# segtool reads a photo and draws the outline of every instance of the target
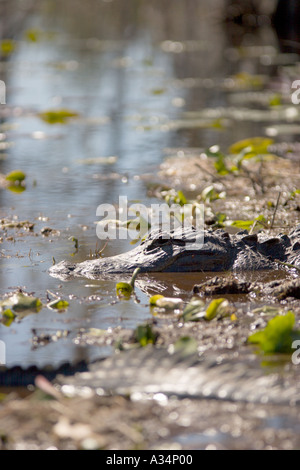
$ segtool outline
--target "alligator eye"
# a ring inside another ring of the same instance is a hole
[[[151,251],[159,247],[166,245],[170,243],[170,239],[166,238],[158,238],[154,240],[153,240],[151,244],[146,248],[146,251]]]

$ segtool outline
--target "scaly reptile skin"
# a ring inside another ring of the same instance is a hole
[[[282,377],[277,373],[271,373],[261,368],[257,362],[253,363],[241,359],[220,361],[220,357],[216,358],[200,358],[196,355],[185,356],[181,353],[169,354],[166,350],[152,347],[138,349],[120,353],[90,366],[89,371],[77,373],[73,377],[57,376],[55,382],[60,384],[62,393],[70,395],[93,393],[115,393],[124,395],[137,393],[161,393],[182,397],[205,398],[247,402],[300,405],[300,384],[298,379],[296,367],[287,374],[286,370]]]

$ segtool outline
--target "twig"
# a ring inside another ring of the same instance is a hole
[[[276,262],[284,266],[286,266],[290,268],[295,269],[299,272],[300,272],[300,268],[290,263],[283,262],[276,259],[275,260]]]
[[[276,213],[278,208],[279,202],[281,196],[281,192],[279,192],[278,195],[276,204],[272,219],[271,226],[270,228],[272,229],[274,224]]]

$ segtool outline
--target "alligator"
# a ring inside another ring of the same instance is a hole
[[[49,271],[52,276],[62,279],[67,279],[73,276],[81,276],[96,279],[103,275],[121,273],[132,273],[136,268],[140,268],[140,273],[171,272],[217,272],[235,270],[249,270],[276,269],[285,264],[300,266],[300,224],[288,234],[280,234],[276,237],[269,237],[264,234],[250,234],[246,231],[241,231],[236,234],[230,234],[221,229],[202,231],[192,227],[184,228],[179,228],[169,233],[157,229],[151,232],[148,236],[140,245],[128,252],[110,257],[84,261],[78,264],[67,261],[63,261],[52,266]]]
[[[128,396],[137,393],[152,396],[157,393],[174,396],[178,398],[211,399],[231,401],[237,402],[295,406],[300,404],[300,384],[298,378],[297,366],[293,366],[282,374],[275,370],[265,370],[255,361],[243,358],[220,359],[220,356],[199,357],[196,353],[189,354],[179,351],[172,354],[165,349],[153,346],[116,353],[110,357],[96,361],[74,375],[70,375],[70,366],[61,366],[54,377],[54,370],[32,368],[28,369],[14,368],[5,370],[0,368],[0,385],[10,386],[16,384],[16,378],[23,386],[34,382],[37,376],[41,374],[52,381],[63,396],[77,396],[90,397],[94,395],[109,395],[116,394]]]

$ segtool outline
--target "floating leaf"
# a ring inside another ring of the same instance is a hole
[[[11,191],[12,192],[17,193],[21,193],[25,191],[26,189],[26,187],[22,185],[18,185],[12,184],[14,185],[10,185],[6,187],[6,189]]]
[[[61,310],[65,310],[69,305],[69,302],[65,300],[61,299],[55,299],[47,304],[47,307],[51,309]]]
[[[15,41],[14,41],[10,39],[5,39],[0,42],[0,46],[2,55],[7,56],[9,56],[15,49],[16,45]]]
[[[1,323],[6,326],[9,327],[14,320],[16,316],[12,311],[11,309],[7,309],[2,312],[2,318],[3,316]]]
[[[0,306],[5,309],[7,308],[12,309],[16,312],[25,310],[29,310],[38,311],[42,306],[42,302],[38,298],[31,296],[26,295],[20,292],[16,293],[0,302]]]
[[[153,95],[160,95],[165,93],[166,91],[166,89],[164,88],[155,88],[157,89],[152,89],[151,92]]]
[[[131,295],[133,291],[133,290],[132,286],[128,283],[122,282],[116,284],[116,288],[117,296],[122,297],[129,298]]]
[[[149,300],[150,306],[155,306],[157,301],[158,300],[164,298],[164,296],[162,295],[157,294],[157,295],[152,296]]]
[[[134,286],[136,278],[138,274],[141,270],[140,268],[136,268],[133,273],[130,283],[122,282],[120,282],[116,284],[116,288],[117,296],[121,297],[130,298],[131,295],[134,290]]]
[[[293,312],[289,311],[286,315],[279,315],[269,321],[267,325],[264,329],[253,334],[248,337],[248,343],[258,344],[264,353],[292,353],[292,345],[293,341],[300,338],[300,330],[293,330],[295,320],[295,316]]]
[[[8,181],[15,183],[20,183],[26,178],[26,174],[23,171],[19,170],[15,170],[6,175],[5,179]]]
[[[79,114],[73,111],[66,109],[61,109],[59,110],[51,110],[40,113],[38,115],[40,118],[49,124],[66,124],[71,118],[75,118],[79,116]]]
[[[41,38],[41,31],[37,29],[27,29],[29,30],[25,31],[25,37],[28,41],[33,42],[38,42]]]

